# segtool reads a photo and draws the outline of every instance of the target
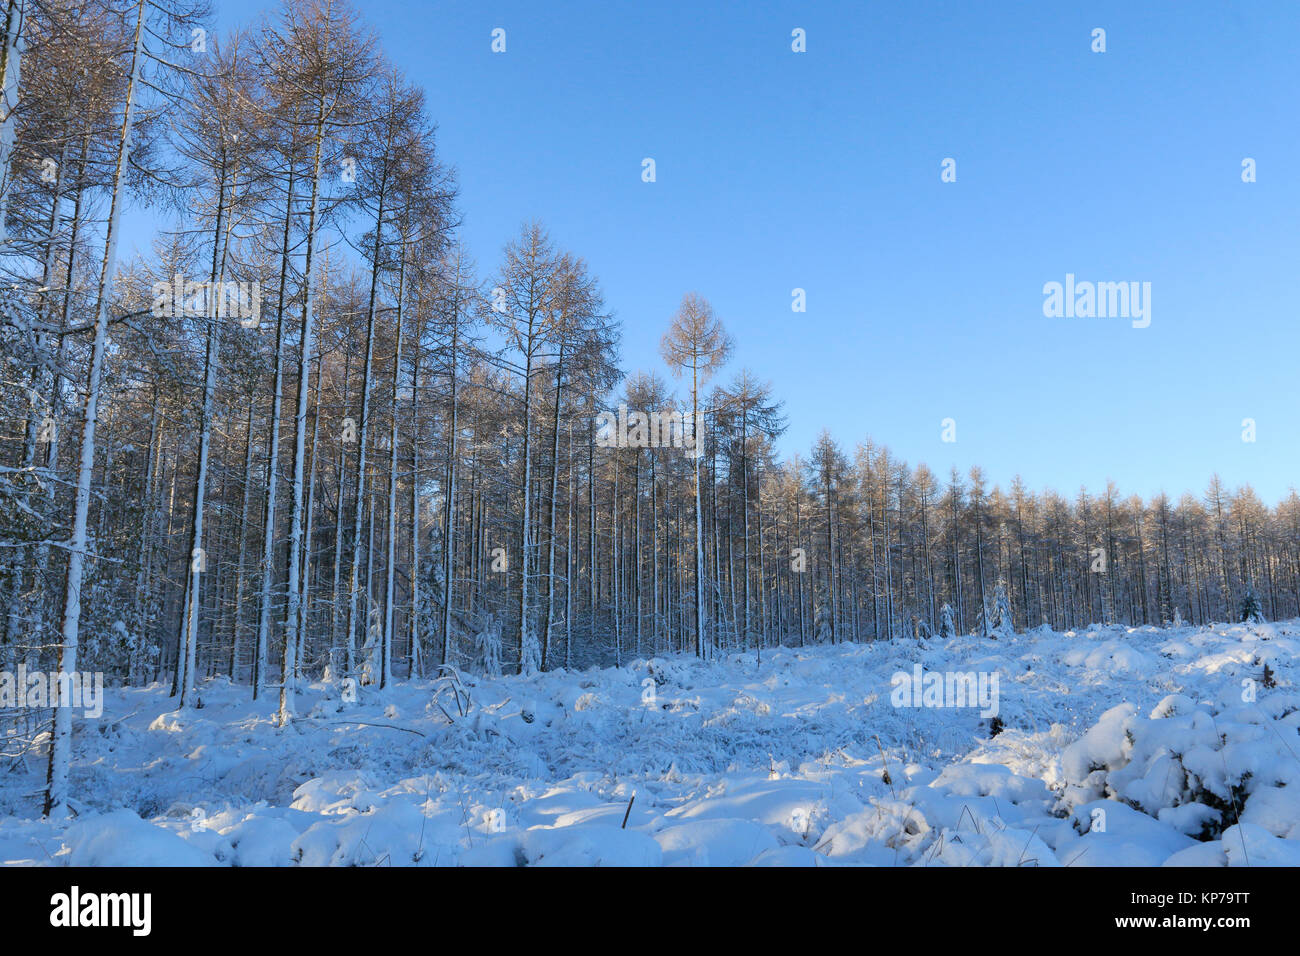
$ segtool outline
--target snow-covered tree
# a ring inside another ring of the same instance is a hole
[[[1260,601],[1253,584],[1248,582],[1245,587],[1240,604],[1239,613],[1240,621],[1244,623],[1264,623],[1264,618]]]
[[[997,638],[1007,638],[1015,635],[1013,616],[1005,580],[1000,579],[995,587],[993,605],[990,618],[989,636]]]
[[[941,621],[939,632],[939,637],[943,639],[949,639],[956,636],[957,630],[954,620],[953,609],[946,601],[942,606],[940,611]]]

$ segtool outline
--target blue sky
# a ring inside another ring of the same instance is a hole
[[[867,435],[941,474],[978,463],[1003,486],[1018,472],[1032,489],[1100,490],[1110,477],[1127,493],[1200,491],[1216,470],[1230,486],[1248,482],[1270,503],[1298,482],[1297,277],[1300,271],[1299,3],[943,3],[447,2],[418,4],[371,0],[360,7],[392,61],[426,89],[444,160],[458,169],[464,240],[486,274],[524,219],[540,218],[560,244],[587,258],[624,327],[624,367],[663,370],[657,343],[684,291],[706,295],[738,342],[726,379],[744,364],[771,381],[791,420],[782,451],[805,453],[822,427],[848,450]],[[1068,273],[1082,280],[1151,282],[1151,325],[1140,330],[1121,318],[1045,318],[1042,287]],[[268,3],[218,0],[218,23],[250,22]],[[807,313],[791,312],[791,289],[806,289]],[[791,52],[791,29],[807,31],[807,53]],[[1257,160],[1258,182],[1240,181],[1244,157]],[[957,442],[941,442],[941,419],[956,419]],[[957,183],[939,181],[945,157],[957,162]],[[489,49],[495,27],[508,31],[504,55]],[[641,182],[642,158],[656,160],[657,182]],[[1106,29],[1106,53],[1090,50],[1095,27]],[[1256,420],[1257,441],[1242,442],[1244,418]]]

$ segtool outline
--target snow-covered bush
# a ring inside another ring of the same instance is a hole
[[[1277,695],[1218,708],[1177,694],[1165,697],[1144,719],[1130,702],[1109,709],[1085,735],[1062,752],[1062,766],[1067,784],[1063,800],[1066,811],[1097,799],[1118,799],[1197,839],[1212,840],[1240,821],[1257,823],[1281,838],[1300,831],[1300,762],[1294,758],[1300,744],[1300,700],[1292,695]]]

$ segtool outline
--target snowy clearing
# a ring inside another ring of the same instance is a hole
[[[0,860],[11,865],[455,866],[460,865],[874,865],[959,866],[1300,865],[1300,696],[1296,692],[1300,621],[1282,623],[1171,629],[1104,627],[1062,634],[1042,630],[999,640],[972,638],[777,649],[704,662],[689,658],[652,659],[617,668],[492,679],[463,674],[471,702],[463,718],[446,681],[361,688],[358,702],[344,704],[338,683],[313,683],[299,697],[299,720],[285,731],[274,726],[275,693],[253,705],[247,688],[219,680],[201,684],[202,708],[178,714],[165,686],[108,690],[103,717],[77,723],[72,778],[77,818],[66,824],[39,819],[45,761],[36,753],[0,773]],[[891,676],[925,669],[997,674],[999,734],[977,708],[894,707]]]

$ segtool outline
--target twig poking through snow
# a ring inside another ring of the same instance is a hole
[[[325,721],[314,718],[298,718],[299,722],[310,720],[316,722],[337,726],[346,725],[355,725],[380,728],[397,730],[423,737],[428,736],[420,731],[410,728],[403,727],[395,725],[375,723],[354,720],[334,721]]]
[[[875,740],[881,753],[884,770],[884,781],[890,788],[895,799],[897,799],[897,794],[893,787],[892,777],[889,773],[888,768],[887,759],[878,735],[875,735]]]
[[[635,798],[637,792],[633,791],[622,822],[621,829],[626,829],[626,827]]]

